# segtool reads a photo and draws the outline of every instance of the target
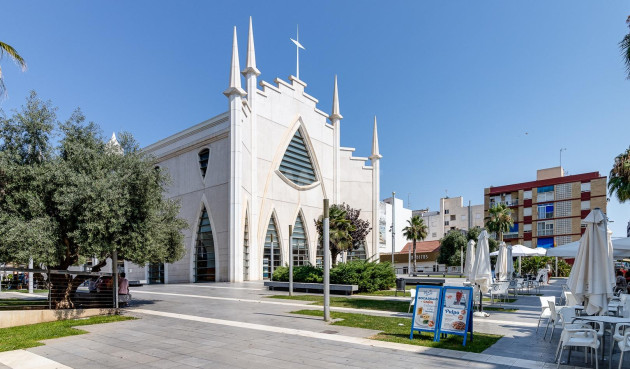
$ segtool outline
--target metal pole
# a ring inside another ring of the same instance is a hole
[[[555,257],[555,277],[558,277],[559,273],[558,275],[558,257]]]
[[[329,233],[329,199],[324,199],[323,202],[324,213],[323,216],[323,229],[322,233],[323,243],[322,247],[323,247],[324,258],[323,263],[324,269],[323,273],[324,291],[324,321],[330,321],[330,280],[329,271],[331,262],[330,258]]]
[[[293,296],[293,267],[294,263],[293,256],[293,239],[292,235],[293,231],[293,226],[289,224],[289,296]]]
[[[410,277],[412,275],[411,264],[411,247],[409,247],[408,252],[408,271]],[[414,273],[416,272],[414,271],[413,271]]]
[[[269,277],[270,281],[272,281],[274,265],[274,258],[273,239],[273,234],[270,233],[270,264],[268,269],[269,273]]]
[[[118,295],[118,269],[117,265],[118,261],[117,255],[117,251],[115,248],[112,255],[112,270],[114,282],[113,285],[113,290],[114,306],[117,310],[119,308]]]
[[[31,294],[33,293],[33,273],[34,272],[30,271],[28,273],[28,293]],[[31,257],[29,260],[29,269],[32,270],[33,268],[33,260]]]
[[[395,250],[395,199],[395,192],[392,192],[392,266],[395,270],[394,256]]]
[[[461,247],[460,248],[460,273],[463,273],[464,261],[464,255],[463,250],[464,250],[463,246]]]

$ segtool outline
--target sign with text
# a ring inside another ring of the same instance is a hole
[[[410,335],[410,339],[413,339],[413,335],[414,331],[424,331],[434,333],[434,341],[436,336],[435,333],[439,323],[439,317],[442,294],[442,287],[436,286],[431,286],[417,285],[414,304],[414,309],[412,321],[412,327]]]
[[[441,334],[451,334],[462,335],[464,338],[463,345],[465,346],[468,331],[472,333],[472,309],[473,291],[471,287],[457,287],[445,286],[442,290],[442,304],[440,308],[440,321],[438,329],[437,342]]]

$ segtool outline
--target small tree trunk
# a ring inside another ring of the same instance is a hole
[[[413,242],[413,273],[416,273],[417,271],[417,267],[416,250],[416,240],[414,237]]]
[[[334,268],[336,265],[337,261],[337,257],[339,253],[335,248],[335,250],[331,249],[330,251],[331,259],[331,268]]]

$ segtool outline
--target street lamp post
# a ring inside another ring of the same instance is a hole
[[[395,271],[395,263],[394,258],[396,238],[395,237],[395,224],[396,226],[395,219],[395,192],[392,192],[392,266]]]

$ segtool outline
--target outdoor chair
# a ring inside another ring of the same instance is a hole
[[[551,296],[539,296],[540,301],[541,305],[541,313],[539,317],[536,333],[537,333],[542,319],[549,319],[551,315],[549,308],[549,301],[555,301],[555,297]]]
[[[575,310],[570,308],[562,308],[557,311],[562,328],[561,335],[556,352],[556,359],[558,359],[558,355],[564,342],[567,338],[566,332],[570,329],[591,329],[595,331],[598,339],[602,338],[604,334],[603,324],[600,322],[587,321],[576,319]],[[585,356],[587,353],[585,347]]]
[[[501,297],[502,295],[506,300],[508,296],[509,282],[510,281],[501,281],[492,285],[490,290],[491,300],[491,305],[492,303],[493,305],[495,296]]]
[[[562,308],[562,306],[556,306],[554,301],[548,301],[549,308],[550,312],[550,316],[548,320],[545,332],[543,339],[545,339],[548,329],[550,322],[552,325],[552,329],[550,338],[550,342],[551,342],[555,328],[556,326],[561,327],[562,325],[561,319],[558,314],[556,308]]]
[[[572,292],[567,291],[566,293],[565,291],[565,297],[566,301],[565,305],[568,306],[573,306],[578,305],[577,299],[575,297]]]
[[[522,279],[520,279],[521,281],[519,282],[519,279],[513,279],[509,281],[509,290],[512,290],[513,295],[516,296],[518,295],[518,290],[521,289],[522,291],[523,286]]]
[[[564,349],[568,347],[585,347],[585,349],[590,349],[591,357],[591,361],[595,361],[595,367],[598,369],[597,350],[599,347],[599,342],[596,331],[592,329],[582,328],[577,328],[573,329],[567,329],[563,331],[563,336],[561,342],[561,348],[560,353],[557,359],[557,368],[559,368]],[[585,362],[586,362],[588,355],[585,355]],[[569,355],[570,357],[570,350]]]
[[[416,289],[411,289],[410,291],[410,295],[411,295],[408,309],[408,313],[410,312],[411,308],[415,306]]]
[[[623,368],[622,367],[624,352],[630,350],[630,323],[624,323],[622,324],[617,324],[615,332],[613,336],[613,339],[617,344],[620,349],[621,353],[619,361],[619,369]],[[611,349],[612,351],[614,348],[614,343],[613,345]]]

